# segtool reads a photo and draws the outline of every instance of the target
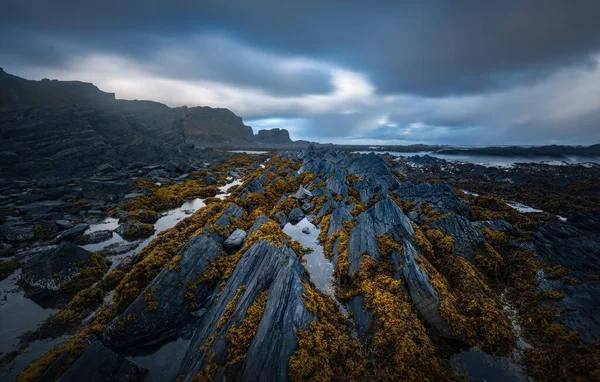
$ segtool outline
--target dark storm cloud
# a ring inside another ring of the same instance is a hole
[[[600,1],[528,0],[485,1],[449,0],[413,1],[260,1],[134,0],[126,1],[66,0],[60,1],[6,0],[0,14],[0,64],[10,71],[34,78],[48,77],[89,81],[124,98],[152,99],[172,105],[206,105],[228,108],[262,128],[282,127],[290,129],[293,138],[339,142],[344,140],[354,142],[382,141],[479,144],[524,143],[593,143],[600,140],[600,22]]]
[[[300,2],[262,1],[127,1],[123,2],[65,1],[59,2],[10,0],[2,17],[3,22],[34,28],[40,31],[73,34],[74,29],[87,38],[105,39],[107,35],[113,36],[111,43],[116,50],[127,34],[149,30],[158,31],[177,38],[194,31],[226,31],[243,41],[270,50],[331,60],[367,74],[381,93],[407,93],[436,96],[489,91],[544,78],[564,65],[590,65],[590,55],[600,48],[600,23],[596,20],[600,10],[600,2],[583,0],[569,2],[561,0],[492,1],[380,1],[326,2],[312,0]],[[322,79],[322,74],[308,76],[309,90]],[[315,91],[325,90],[316,86]]]

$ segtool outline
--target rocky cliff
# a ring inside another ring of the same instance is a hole
[[[75,81],[60,81],[44,79],[40,81],[27,80],[8,74],[0,69],[0,176],[23,177],[38,175],[68,176],[72,174],[86,173],[104,163],[123,166],[136,161],[146,162],[150,164],[174,158],[185,158],[191,156],[193,147],[234,146],[252,147],[262,140],[253,135],[252,128],[243,124],[242,119],[227,109],[204,107],[186,107],[172,108],[157,102],[132,100],[118,100],[113,93],[103,92],[92,84]],[[267,136],[286,136],[290,137],[284,129],[272,134],[266,131]],[[281,138],[277,138],[278,145],[284,142]]]
[[[288,145],[293,143],[289,136],[289,132],[284,129],[275,128],[268,130],[260,130],[256,136],[256,139],[258,143],[266,145]]]

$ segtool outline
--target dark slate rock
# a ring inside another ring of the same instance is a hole
[[[64,219],[58,219],[60,220],[55,220],[54,223],[62,230],[69,229],[73,227],[73,223],[68,220]]]
[[[4,223],[0,227],[0,232],[2,236],[6,241],[15,243],[16,242],[23,242],[30,241],[35,239],[35,234],[34,227],[30,224],[20,219],[12,217],[8,217]]]
[[[52,246],[44,247],[31,256],[23,266],[20,282],[28,295],[42,295],[46,293],[58,292],[61,286],[75,277],[91,263],[91,253],[84,249],[72,243],[64,243],[57,246]]]
[[[357,224],[352,231],[350,235],[348,253],[348,260],[350,264],[349,271],[349,275],[358,270],[363,260],[363,255],[368,255],[377,260],[379,259],[378,251],[378,247],[376,235],[389,234],[395,241],[400,241],[411,238],[414,232],[410,221],[393,201],[389,199],[383,199],[361,214],[357,218]]]
[[[72,206],[70,205],[72,204],[56,200],[47,200],[45,201],[41,201],[19,206],[20,210],[29,215],[39,216],[47,214],[51,212],[60,211]]]
[[[194,291],[195,308],[185,297],[187,283],[198,279],[218,256],[222,254],[220,247],[211,238],[204,236],[195,236],[189,242],[177,255],[181,257],[177,265],[172,260],[125,311],[111,322],[103,334],[104,342],[113,349],[125,349],[130,347],[158,343],[174,336],[182,329],[183,325],[192,319],[191,313],[201,307],[212,298],[216,283],[207,283],[199,284]],[[127,324],[122,330],[119,321],[124,321],[130,313],[137,318],[135,322]],[[156,301],[156,309],[148,309],[148,301]]]
[[[517,232],[511,224],[504,220],[492,220],[490,221],[481,221],[473,222],[473,225],[476,229],[481,230],[485,228],[489,229],[493,231],[503,232],[511,234],[516,234]]]
[[[221,227],[229,227],[231,223],[229,219],[234,218],[239,220],[242,219],[244,213],[244,209],[235,204],[231,204],[221,215],[216,221],[215,224]],[[226,237],[221,239],[225,241]]]
[[[207,185],[213,185],[217,183],[217,180],[213,177],[209,176],[204,179],[204,183]]]
[[[450,331],[445,321],[442,317],[439,310],[440,306],[440,302],[432,285],[431,284],[427,275],[419,266],[416,261],[419,255],[414,247],[408,240],[403,241],[404,251],[404,265],[402,269],[402,274],[410,296],[419,314],[430,326],[434,328],[441,334],[445,336],[450,336]]]
[[[310,234],[310,229],[309,227],[305,227],[302,229],[302,233],[307,234],[307,235]]]
[[[399,185],[398,181],[394,178],[390,169],[382,158],[374,153],[370,153],[368,154],[346,159],[342,162],[348,172],[358,177],[369,178],[380,185],[385,189],[394,191]]]
[[[98,172],[106,174],[109,173],[113,173],[118,171],[111,165],[112,164],[106,163],[101,165],[97,167]]]
[[[266,179],[270,172],[277,172],[276,168],[272,167],[266,172],[258,178],[254,179],[245,187],[240,195],[241,200],[245,200],[249,194],[254,192],[259,193],[264,193],[264,183]]]
[[[303,187],[301,186],[298,191],[294,194],[294,198],[295,198],[302,203],[305,203],[311,200],[313,196],[313,194],[309,191]]]
[[[315,207],[314,204],[310,203],[306,203],[302,205],[301,208],[304,213],[310,213],[314,208]]]
[[[542,285],[548,282],[554,282],[552,289],[557,289],[564,294],[564,298],[557,301],[549,302],[548,305],[564,309],[555,320],[564,325],[569,330],[576,330],[580,333],[582,341],[589,344],[600,339],[600,282],[589,280],[585,275],[595,275],[600,276],[600,211],[589,211],[574,214],[568,217],[568,221],[549,224],[541,227],[534,237],[535,250],[543,262],[551,266],[560,265],[572,269],[571,275],[582,283],[573,285],[563,283],[557,280],[545,280]]]
[[[12,245],[6,243],[0,242],[0,257],[9,257],[12,252]]]
[[[280,211],[278,211],[277,213],[276,211],[275,217],[277,220],[280,226],[280,227],[284,227],[289,221],[287,216],[284,212]]]
[[[79,245],[83,245],[99,243],[103,242],[112,238],[113,234],[112,232],[107,230],[97,231],[81,236],[77,237],[74,242]]]
[[[142,192],[130,192],[132,193],[127,193],[123,198],[124,201],[132,200],[136,199],[142,196],[144,196],[144,193]]]
[[[119,225],[115,231],[116,232],[123,237],[128,239],[132,239],[145,238],[151,236],[155,230],[153,226],[148,224],[142,223],[138,221],[134,220],[128,220]]]
[[[451,186],[443,182],[439,182],[431,184],[425,182],[415,185],[410,182],[405,182],[395,191],[403,201],[408,201],[416,203],[420,206],[422,203],[427,203],[436,211],[440,213],[455,213],[466,217],[470,217],[470,209],[464,204],[460,200],[455,193]]]
[[[354,325],[359,334],[361,338],[366,339],[371,337],[375,335],[376,329],[373,325],[373,316],[370,310],[365,307],[364,302],[364,296],[358,295],[351,298],[345,305],[346,309],[351,312],[353,317]]]
[[[341,194],[339,195],[347,196],[349,191],[347,184],[347,171],[344,169],[339,167],[335,167],[332,173],[333,176],[328,177],[326,183],[327,188],[332,192],[336,194]]]
[[[125,358],[115,353],[105,346],[99,340],[95,340],[85,351],[67,370],[58,380],[60,382],[83,381],[98,382],[118,382],[143,381],[147,372]]]
[[[454,248],[455,254],[462,257],[473,263],[475,257],[475,253],[478,252],[484,256],[486,252],[485,247],[485,239],[479,230],[466,218],[462,216],[453,214],[436,220],[431,224],[432,228],[437,228],[443,233],[452,237],[454,241]]]
[[[184,359],[179,373],[184,381],[189,381],[207,366],[211,360],[220,365],[226,365],[229,345],[227,338],[228,332],[232,325],[239,325],[245,317],[247,310],[263,290],[268,290],[268,298],[263,316],[244,360],[235,364],[220,367],[214,380],[288,380],[287,374],[289,358],[297,348],[297,336],[298,328],[306,329],[315,318],[304,306],[302,297],[304,290],[303,282],[308,281],[308,277],[296,255],[290,248],[284,247],[278,248],[264,241],[258,241],[246,251],[227,283],[221,297],[217,300],[203,306],[206,310],[196,328],[188,351]],[[216,325],[223,316],[227,305],[241,286],[245,286],[229,318],[219,331]],[[214,341],[204,353],[196,350],[206,343],[215,334]]]
[[[85,223],[80,223],[78,224],[77,224],[71,228],[64,231],[58,235],[55,239],[57,241],[62,241],[71,240],[79,236],[84,234],[88,229],[89,228],[89,224]]]
[[[236,229],[225,241],[223,245],[226,249],[237,249],[241,247],[246,237],[246,233],[244,230],[240,229]]]
[[[320,218],[327,214],[335,205],[335,202],[331,199],[327,199],[323,204],[317,213],[317,217]]]
[[[329,237],[335,232],[343,228],[343,222],[350,222],[354,220],[354,217],[350,214],[351,209],[347,206],[343,205],[335,209],[331,215],[327,236]]]
[[[303,211],[299,208],[295,208],[291,210],[288,216],[288,220],[292,223],[296,223],[300,221],[304,218],[305,215]]]
[[[360,202],[365,205],[372,199],[376,196],[383,198],[386,194],[386,189],[379,183],[374,180],[370,177],[369,177],[360,182],[355,182],[354,185],[355,190],[359,193],[360,198]]]
[[[87,178],[82,181],[83,188],[82,193],[82,197],[92,200],[104,200],[110,202],[119,202],[125,194],[126,194],[133,188],[131,182],[119,180],[109,180],[101,178]]]
[[[258,230],[263,224],[269,221],[269,219],[267,216],[263,215],[262,216],[255,220],[251,228],[248,230],[247,235],[248,237]]]

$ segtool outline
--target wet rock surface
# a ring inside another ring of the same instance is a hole
[[[563,299],[547,304],[565,309],[556,317],[556,321],[561,323],[571,330],[575,330],[579,332],[583,341],[590,343],[600,340],[600,282],[589,282],[600,274],[600,211],[591,211],[583,213],[577,213],[569,217],[567,222],[555,223],[541,227],[539,232],[535,234],[534,242],[537,253],[544,262],[552,266],[562,266],[571,270],[570,276],[574,278],[579,283],[566,283],[555,280],[543,281],[540,288],[544,290],[556,289],[565,295]]]
[[[551,218],[525,215],[489,198],[459,192],[460,179],[426,183],[422,166],[447,166],[445,162],[424,157],[402,162],[379,155],[356,155],[344,151],[310,149],[270,156],[269,162],[238,162],[215,172],[207,165],[181,162],[124,166],[109,161],[95,166],[95,180],[122,182],[136,172],[140,178],[127,188],[101,198],[98,192],[83,202],[83,186],[66,183],[50,187],[66,204],[49,203],[45,193],[25,192],[33,185],[10,182],[6,205],[23,206],[24,215],[7,213],[1,224],[5,252],[36,261],[35,273],[24,264],[22,280],[37,280],[30,275],[52,268],[43,279],[76,267],[52,265],[42,258],[58,248],[67,253],[73,241],[87,246],[111,236],[101,254],[115,259],[116,287],[107,285],[109,277],[98,284],[102,294],[88,318],[80,324],[78,335],[94,332],[75,353],[58,356],[48,369],[65,379],[132,380],[145,377],[137,362],[153,369],[152,356],[169,364],[168,380],[290,380],[300,376],[331,375],[350,378],[353,372],[361,369],[365,380],[408,375],[434,380],[459,372],[488,379],[495,374],[523,381],[522,366],[509,358],[515,336],[523,334],[509,324],[523,319],[517,315],[509,317],[504,308],[505,299],[516,299],[512,274],[525,278],[536,272],[520,272],[519,263],[540,259],[547,265],[569,267],[568,277],[545,277],[538,268],[540,282],[534,298],[545,306],[565,308],[553,320],[580,333],[584,345],[598,339],[598,289],[592,280],[599,270],[597,251],[600,223],[595,212],[568,215],[566,222],[539,223]],[[204,187],[223,184],[236,174],[247,174],[229,196],[207,200],[168,230],[148,241],[118,242],[127,225],[160,223],[170,215],[150,216],[144,203],[174,184],[183,189],[190,179]],[[320,255],[333,274],[330,293],[318,293],[305,266],[309,253],[279,228],[300,221],[312,228],[296,226],[298,236],[320,240]],[[80,226],[73,235],[71,229],[97,220],[109,211],[114,216],[109,229]],[[486,364],[460,350],[478,347],[494,355],[494,362]],[[548,345],[530,333],[543,333],[545,328],[527,326],[525,332],[534,350]],[[565,297],[544,301],[540,296],[556,289]],[[531,353],[525,362],[535,376],[536,354]],[[32,229],[34,237],[19,242],[21,229]],[[23,250],[36,240],[55,246]],[[154,368],[148,380],[161,379]],[[356,349],[370,349],[368,356]],[[141,249],[128,254],[138,244]]]

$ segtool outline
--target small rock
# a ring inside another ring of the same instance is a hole
[[[69,221],[65,219],[58,219],[60,220],[55,220],[54,223],[62,230],[69,229],[73,227],[73,224]]]
[[[98,170],[99,172],[104,174],[108,173],[112,173],[117,171],[112,165],[107,163],[108,164],[105,164],[98,166]]]
[[[210,176],[209,176],[204,179],[204,183],[207,185],[213,185],[217,183],[216,179]]]
[[[309,201],[311,198],[312,200],[313,194],[309,191],[305,189],[305,188],[301,186],[294,196],[297,200],[302,201]]]
[[[69,229],[64,231],[56,237],[55,241],[71,240],[85,233],[89,227],[89,224],[84,223],[80,223]]]
[[[125,238],[132,239],[145,238],[151,236],[155,230],[153,225],[151,224],[142,223],[138,221],[130,220],[120,225],[115,231]]]
[[[103,242],[112,238],[112,232],[107,230],[102,230],[104,231],[99,231],[93,232],[89,234],[78,237],[75,239],[75,243],[79,245],[94,244]]]
[[[0,257],[6,257],[10,255],[12,249],[12,245],[5,243],[0,242]]]
[[[315,206],[311,203],[306,203],[300,208],[306,213],[308,213],[313,210]]]
[[[306,234],[310,234],[310,229],[309,227],[305,227],[302,229],[302,233]]]
[[[227,249],[236,249],[241,247],[247,235],[245,231],[241,229],[236,229],[225,241],[223,245]]]
[[[296,223],[300,221],[304,218],[305,215],[303,211],[299,208],[293,208],[288,216],[288,220],[293,223]]]

